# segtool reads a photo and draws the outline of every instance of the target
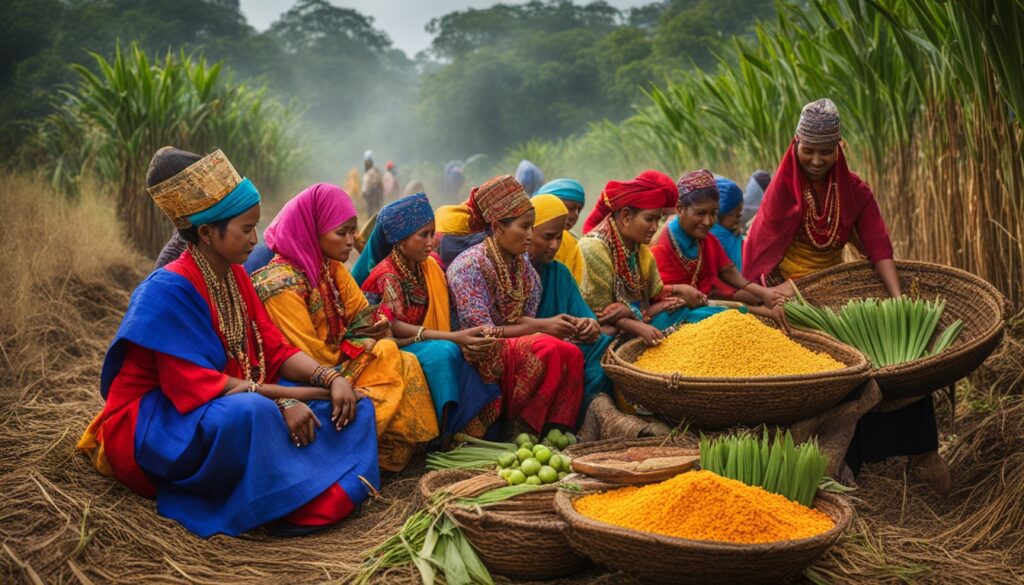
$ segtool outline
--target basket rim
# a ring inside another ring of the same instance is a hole
[[[974,274],[958,268],[932,263],[917,261],[902,260],[896,262],[897,270],[908,269],[928,270],[946,273],[987,292],[998,307],[999,312],[991,325],[977,334],[973,339],[948,348],[939,354],[929,355],[910,361],[878,368],[871,367],[872,376],[896,375],[960,356],[974,351],[981,346],[1004,333],[1006,317],[1006,298],[992,284]],[[816,272],[802,279],[801,290],[805,291],[818,283],[837,274],[874,271],[874,266],[869,260],[859,260],[853,262],[845,263]]]
[[[671,373],[655,372],[641,368],[619,355],[621,350],[644,343],[642,339],[636,338],[622,343],[616,342],[605,351],[611,366],[624,369],[635,375],[640,375],[679,385],[692,384],[727,385],[817,382],[826,379],[857,378],[870,373],[872,366],[864,354],[855,348],[820,332],[793,329],[793,337],[810,337],[826,344],[838,347],[857,359],[855,364],[847,363],[845,368],[814,373],[747,377],[699,377],[683,376],[677,372]]]
[[[590,528],[612,533],[619,537],[656,542],[661,545],[719,552],[779,552],[780,548],[793,550],[812,547],[838,538],[852,523],[854,509],[848,498],[841,495],[820,490],[814,500],[823,499],[839,508],[836,516],[826,513],[834,521],[834,526],[826,532],[800,539],[749,544],[687,539],[639,531],[602,522],[583,515],[576,510],[574,504],[575,500],[590,494],[569,492],[561,489],[555,497],[554,509],[572,530],[576,530],[575,525],[583,525]]]

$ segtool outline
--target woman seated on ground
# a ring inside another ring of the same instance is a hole
[[[236,535],[277,519],[279,533],[301,533],[338,522],[368,497],[368,486],[379,487],[372,402],[358,398],[348,381],[288,344],[271,322],[241,265],[256,242],[256,225],[260,216],[259,193],[248,179],[241,179],[220,150],[204,157],[165,146],[154,155],[146,181],[157,205],[173,220],[188,250],[148,277],[136,290],[102,368],[101,391],[107,403],[78,442],[78,449],[89,454],[98,469],[141,494],[157,497],[157,511],[204,538],[219,533]],[[282,377],[302,382],[302,386],[283,386],[277,383]]]
[[[564,314],[576,319],[578,334],[570,340],[580,348],[584,356],[584,399],[581,413],[585,411],[591,400],[600,392],[610,392],[611,384],[600,363],[605,351],[613,340],[611,336],[602,333],[594,313],[583,299],[575,280],[566,266],[557,260],[557,253],[564,244],[563,237],[569,234],[565,229],[569,213],[562,201],[553,195],[538,195],[531,198],[536,214],[531,243],[530,258],[540,277],[541,297],[537,314],[538,318],[549,318]]]
[[[485,357],[467,355],[487,382],[497,383],[502,390],[501,416],[520,428],[524,425],[537,433],[550,426],[574,428],[583,396],[583,356],[580,349],[565,339],[589,334],[578,319],[562,314],[548,318],[536,318],[541,294],[540,279],[528,259],[535,213],[530,200],[516,180],[507,175],[492,179],[475,190],[475,200],[481,215],[480,221],[490,228],[486,240],[460,254],[447,270],[451,296],[456,308],[455,322],[458,329],[484,327],[486,335],[500,339]]]
[[[774,282],[798,278],[843,262],[843,248],[851,242],[873,262],[880,279],[890,297],[900,297],[901,289],[888,232],[872,191],[846,164],[841,143],[841,122],[835,105],[827,98],[805,105],[792,141],[769,186],[744,246],[744,274],[748,277]],[[892,456],[908,455],[911,469],[941,494],[947,494],[951,487],[951,476],[947,465],[937,453],[938,439],[933,403],[930,395],[902,408],[884,413],[870,413],[861,418],[845,459],[855,474],[864,463],[879,461]]]
[[[474,418],[486,406],[499,397],[500,392],[496,385],[483,383],[477,371],[464,358],[460,347],[470,355],[483,356],[496,341],[484,337],[480,327],[457,332],[451,332],[448,288],[444,273],[432,255],[434,235],[434,214],[426,194],[420,193],[402,198],[384,207],[353,272],[370,303],[376,305],[375,318],[390,320],[392,332],[406,351],[416,355],[426,376],[443,436],[450,436],[475,421],[468,432],[481,437],[484,429]],[[360,283],[359,274],[369,274]]]
[[[685,321],[692,322],[718,311],[693,298],[689,309],[684,299],[673,295],[672,287],[664,287],[654,259],[648,245],[658,228],[663,208],[675,205],[678,195],[675,182],[665,174],[650,169],[627,182],[612,181],[607,184],[599,202],[587,219],[580,245],[586,265],[580,291],[587,304],[596,314],[604,332],[613,336],[619,333],[642,338],[650,346],[662,340],[664,330]]]
[[[579,215],[585,203],[585,194],[582,186],[579,182],[572,179],[562,178],[547,183],[538,190],[538,195],[549,194],[559,198],[566,208],[568,213],[560,246],[554,258],[567,267],[577,283],[581,283],[585,265],[578,244],[578,238],[570,232],[578,221]]]
[[[711,292],[717,278],[736,291],[734,298],[755,305],[763,304],[773,310],[786,300],[781,293],[761,286],[744,278],[711,230],[718,220],[720,192],[715,179],[710,171],[703,169],[682,175],[677,185],[679,196],[676,216],[669,221],[659,242],[652,250],[662,280],[675,294],[684,298],[691,307],[707,304],[707,297]]]
[[[266,244],[276,254],[271,262],[253,275],[255,287],[271,318],[289,342],[305,351],[320,363],[338,371],[355,386],[357,392],[370,398],[375,405],[380,466],[389,472],[402,470],[417,446],[438,436],[438,424],[425,378],[414,355],[399,351],[394,341],[386,337],[390,334],[387,320],[373,322],[368,302],[343,264],[351,253],[356,226],[356,210],[351,200],[339,186],[321,183],[309,187],[287,203],[265,231]]]

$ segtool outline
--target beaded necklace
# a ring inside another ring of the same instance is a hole
[[[830,177],[828,186],[822,207],[822,214],[818,214],[813,190],[809,182],[804,184],[803,195],[804,203],[803,224],[804,230],[811,244],[820,250],[833,250],[838,240],[840,223],[840,203],[838,189],[838,183]],[[820,227],[822,223],[826,224],[824,228]]]
[[[640,299],[646,309],[646,299],[647,280],[643,276],[639,266],[639,262],[630,262],[628,253],[626,252],[624,242],[613,219],[609,216],[606,220],[609,228],[607,242],[611,250],[616,274],[616,281],[621,284],[633,299]],[[627,303],[631,302],[631,299],[620,299],[619,300]]]
[[[690,281],[690,286],[696,287],[700,272],[702,268],[704,259],[704,242],[700,240],[696,241],[698,250],[697,257],[693,259],[688,258],[683,252],[681,246],[670,228],[667,228],[670,241],[676,253],[681,260],[685,270],[690,271],[692,275]]]
[[[324,298],[324,310],[328,326],[328,333],[326,343],[331,346],[340,346],[347,329],[344,316],[345,312],[344,305],[336,282],[330,272],[330,262],[325,259],[322,266],[319,282],[320,295]]]
[[[256,322],[247,320],[247,307],[230,268],[223,280],[218,279],[207,259],[194,244],[189,244],[188,248],[199,269],[213,301],[219,331],[224,339],[228,354],[238,361],[246,380],[258,384],[263,384],[266,376],[266,365],[262,338]],[[257,353],[258,367],[252,366],[248,353],[248,329],[251,325],[254,336]]]
[[[425,279],[421,263],[416,263],[406,259],[397,246],[392,248],[390,255],[392,262],[395,266],[401,278],[400,282],[403,292],[411,304],[426,305],[428,301],[426,289]],[[409,264],[413,264],[415,268],[410,268]]]
[[[525,283],[522,279],[518,279],[513,283],[512,273],[503,258],[496,242],[492,236],[487,236],[486,241],[486,252],[495,268],[500,289],[511,297],[512,301],[511,309],[505,316],[507,322],[512,323],[522,316],[527,298],[527,293],[525,289]],[[517,274],[521,273],[523,269],[521,256],[513,256],[511,269]]]

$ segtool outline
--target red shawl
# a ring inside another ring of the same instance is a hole
[[[794,138],[782,159],[771,181],[744,245],[743,254],[743,273],[746,278],[759,282],[776,268],[802,227],[804,208],[801,185],[807,183],[796,154],[796,142]],[[830,172],[831,176],[837,181],[840,199],[839,240],[843,245],[849,240],[851,232],[855,229],[863,246],[863,251],[874,263],[893,258],[893,250],[887,229],[872,191],[858,176],[849,170],[841,146],[838,157]]]
[[[693,280],[693,274],[692,267],[686,267],[672,243],[670,233],[670,227],[666,225],[656,245],[651,248],[662,280],[664,285],[685,284],[690,285]],[[703,240],[698,242],[704,256],[701,268],[695,286],[701,293],[709,294],[716,283],[720,271],[733,264],[718,239],[712,234],[708,234]]]
[[[678,197],[678,190],[674,181],[668,176],[656,170],[646,170],[630,181],[609,181],[595,207],[585,221],[582,233],[587,234],[612,212],[628,207],[643,209],[655,209],[675,207]]]

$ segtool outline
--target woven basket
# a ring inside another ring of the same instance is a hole
[[[588,565],[589,561],[571,548],[564,535],[565,523],[553,511],[553,499],[558,490],[554,485],[539,488],[532,492],[483,508],[471,509],[454,505],[448,505],[447,514],[460,526],[490,572],[510,577],[527,580],[548,580],[577,573]],[[460,470],[446,470],[427,473],[419,483],[420,496],[428,500],[433,493],[459,481],[472,477],[478,472]]]
[[[874,370],[874,377],[887,401],[924,396],[952,384],[971,373],[993,352],[1002,340],[1008,303],[1004,296],[990,284],[972,274],[953,268],[926,263],[896,262],[903,293],[909,293],[916,287],[923,298],[930,299],[940,296],[946,300],[946,307],[940,322],[939,331],[958,318],[965,323],[957,342],[940,354]],[[870,261],[859,261],[834,267],[805,277],[797,283],[803,296],[815,305],[837,308],[851,299],[868,298],[885,298],[887,293]]]
[[[836,526],[821,535],[799,540],[762,544],[739,544],[689,540],[646,533],[602,523],[579,514],[572,503],[582,495],[562,491],[555,496],[555,510],[567,523],[566,536],[573,548],[601,565],[630,575],[645,583],[700,584],[714,583],[773,584],[788,582],[798,575],[831,547],[850,524],[853,516],[853,508],[843,496],[821,492],[815,501],[815,507],[830,516]]]
[[[605,371],[626,399],[660,415],[676,420],[684,420],[700,429],[716,429],[735,425],[786,424],[814,416],[837,404],[854,388],[870,377],[870,365],[860,352],[825,335],[813,332],[794,331],[791,338],[813,351],[827,353],[847,366],[843,369],[812,374],[748,378],[693,378],[653,372],[636,367],[633,362],[646,348],[642,339],[635,339],[609,349],[602,360]]]

